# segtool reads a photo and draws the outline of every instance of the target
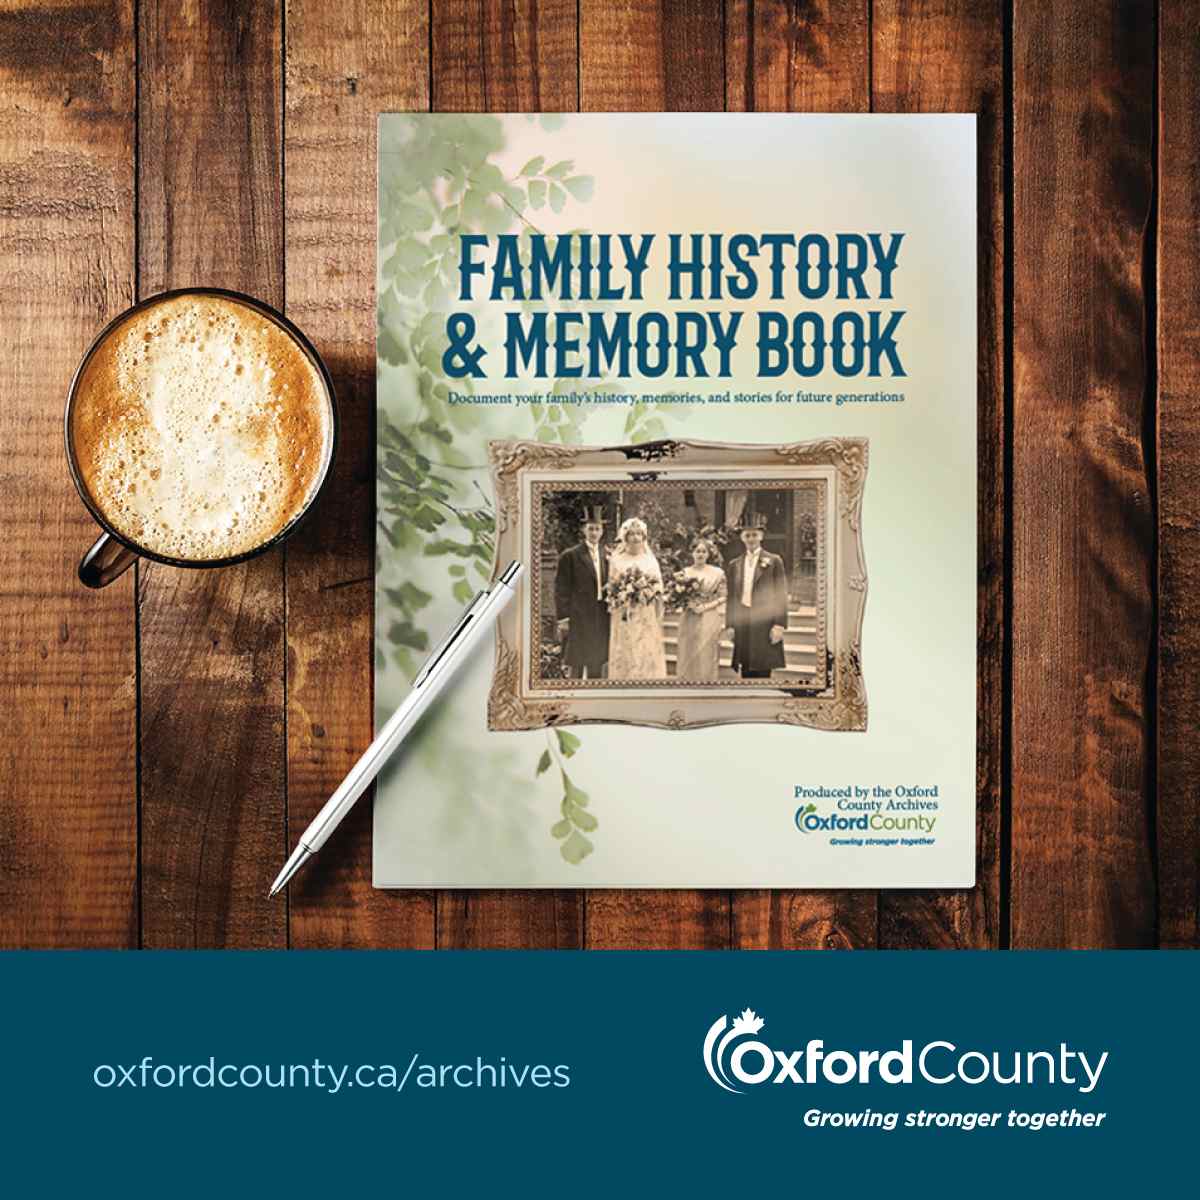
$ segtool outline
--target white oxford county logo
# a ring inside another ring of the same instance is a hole
[[[997,1051],[974,1049],[962,1050],[952,1042],[934,1039],[917,1048],[911,1038],[889,1048],[848,1050],[827,1048],[823,1039],[810,1038],[803,1049],[788,1051],[773,1049],[757,1037],[766,1022],[748,1007],[731,1024],[724,1014],[709,1027],[703,1043],[703,1061],[710,1078],[727,1092],[742,1093],[742,1085],[794,1083],[843,1085],[855,1083],[912,1084],[917,1077],[933,1085],[994,1083],[1000,1085],[1066,1084],[1087,1095],[1097,1087],[1109,1053],[1103,1051],[1095,1062],[1084,1051],[1076,1051],[1063,1042],[1055,1049]],[[1075,1071],[1081,1069],[1086,1081]]]
[[[747,1007],[729,1027],[727,1015],[722,1015],[708,1030],[703,1047],[704,1064],[709,1075],[719,1086],[730,1092],[741,1092],[741,1088],[733,1086],[733,1079],[743,1083],[758,1083],[769,1077],[774,1070],[775,1058],[773,1052],[763,1043],[756,1040],[739,1042],[730,1054],[730,1046],[736,1039],[752,1037],[763,1028],[765,1022]],[[758,1069],[752,1072],[747,1070],[742,1061],[748,1053],[756,1056]]]

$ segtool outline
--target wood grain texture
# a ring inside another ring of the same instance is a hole
[[[1196,240],[1200,224],[1200,14],[1194,4],[1168,0],[1160,5],[1159,53],[1157,311],[1158,318],[1157,429],[1159,641],[1158,673],[1157,815],[1159,942],[1164,947],[1200,947],[1200,763],[1196,751],[1196,732],[1200,725],[1200,498],[1196,485],[1200,448],[1200,269],[1197,265]]]
[[[817,112],[865,112],[871,108],[871,0],[726,0],[727,93],[730,110]]]
[[[516,111],[527,107],[535,95],[553,99],[549,110],[575,110],[578,81],[575,6],[560,0],[543,3],[527,0],[517,5],[461,2],[434,5],[432,39],[432,94],[435,111]],[[436,945],[443,948],[578,948],[582,943],[584,897],[579,890],[482,890],[438,893]]]
[[[873,108],[881,112],[964,112],[977,114],[978,220],[978,437],[977,788],[976,796],[977,884],[972,890],[882,891],[879,900],[880,946],[888,948],[995,948],[1001,939],[1001,791],[1003,775],[1004,651],[1006,621],[1004,512],[1005,508],[1004,147],[1005,130],[1003,6],[996,0],[981,4],[978,0],[877,0],[873,10]]]
[[[867,111],[871,105],[869,6],[864,1],[844,5],[763,3],[759,0],[731,0],[727,20],[727,64],[729,107],[758,111]],[[863,890],[800,891],[760,890],[733,894],[733,945],[746,949],[855,949],[875,946],[878,936],[877,893]],[[797,730],[797,737],[824,736]]]
[[[725,72],[722,40],[723,8],[718,0],[579,0],[580,108],[584,111],[718,111],[724,108]]]
[[[0,263],[5,354],[0,369],[0,493],[4,498],[4,585],[0,592],[0,687],[6,715],[0,733],[0,947],[121,947],[137,943],[136,689],[132,575],[92,594],[76,580],[77,561],[98,532],[72,487],[62,448],[63,405],[73,370],[98,328],[132,301],[134,275],[134,74],[131,3],[0,11]]]
[[[576,0],[456,0],[432,5],[432,53],[437,66],[433,78],[433,110],[465,112],[572,112],[578,107],[578,37]]]
[[[1153,533],[1145,444],[1147,389],[1146,229],[1151,217],[1155,22],[1154,4],[1065,4],[1018,6],[1014,26],[1014,296],[1012,831],[1012,945],[1022,947],[1147,946],[1155,940],[1155,911],[1149,834],[1147,673],[1150,658]]]
[[[592,111],[717,110],[724,108],[724,66],[720,32],[722,16],[720,3],[652,3],[642,0],[620,3],[580,0],[580,89],[583,109]],[[590,948],[724,948],[729,945],[731,916],[729,892],[690,890],[602,890],[587,893],[586,945]]]
[[[428,6],[408,0],[383,6],[362,0],[332,7],[317,0],[291,0],[287,7],[284,145],[287,313],[312,339],[333,373],[340,418],[339,450],[328,489],[308,523],[288,543],[286,561],[287,599],[288,810],[289,840],[295,840],[373,739],[372,666],[374,551],[375,411],[376,131],[379,112],[428,108]],[[432,893],[375,890],[371,884],[371,804],[363,800],[339,828],[334,844],[290,886],[290,944],[296,947],[434,946],[434,901]]]
[[[214,571],[188,571],[153,565],[138,566],[141,670],[142,891],[144,944],[153,947],[265,947],[286,945],[286,906],[266,896],[285,849],[284,629],[283,554],[278,550],[242,565]],[[139,15],[139,292],[144,296],[171,287],[200,284],[244,290],[278,307],[284,302],[281,167],[281,10],[273,3],[237,7],[213,0],[143,5]]]
[[[850,889],[825,891],[759,889],[735,892],[733,898],[732,925],[732,944],[736,949],[753,950],[808,949],[850,950],[875,948],[878,938],[878,920],[875,893]]]

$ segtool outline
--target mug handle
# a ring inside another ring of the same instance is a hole
[[[78,570],[79,579],[85,586],[95,589],[103,588],[120,576],[131,566],[138,555],[105,532],[96,541],[81,560]]]

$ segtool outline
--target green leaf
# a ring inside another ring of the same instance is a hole
[[[432,225],[432,214],[426,209],[407,202],[396,202],[390,209],[389,216],[396,226],[407,231],[420,231],[427,230]]]
[[[410,621],[394,621],[390,627],[387,634],[388,641],[393,645],[406,647],[417,650],[427,650],[429,645],[428,634],[424,631],[416,629]]]
[[[539,122],[542,128],[549,132],[555,132],[564,127],[566,123],[566,117],[562,114],[542,114],[539,118]]]
[[[384,588],[385,594],[392,603],[409,612],[417,611],[427,605],[432,599],[432,595],[424,591],[409,581],[405,581],[399,588]]]
[[[541,180],[533,180],[529,185],[528,192],[530,205],[536,210],[543,208],[546,202],[547,192],[547,184]]]
[[[486,193],[498,191],[504,184],[504,178],[502,172],[493,163],[485,162],[472,172],[472,182]]]
[[[559,748],[565,757],[570,758],[579,749],[581,742],[578,737],[562,729],[556,728],[555,731]]]
[[[563,180],[563,185],[577,201],[584,202],[590,201],[594,192],[594,178],[590,176],[577,176]]]
[[[480,227],[483,232],[494,235],[504,232],[512,225],[515,218],[509,208],[497,197],[493,196],[489,198],[480,220]]]
[[[436,509],[427,504],[423,504],[411,514],[410,519],[417,527],[426,532],[431,532],[439,526],[445,523],[446,517]]]
[[[393,258],[400,267],[407,271],[415,271],[426,263],[430,256],[429,247],[414,238],[405,238],[397,243]]]
[[[448,572],[450,576],[456,578],[465,576],[466,572],[465,566],[459,564],[455,564],[448,567]]]
[[[377,336],[377,353],[379,357],[393,365],[403,365],[407,358],[402,344],[398,337],[394,334],[385,325],[380,325]]]
[[[421,350],[418,359],[419,363],[431,375],[440,374],[442,370],[442,355],[435,346],[430,343],[426,343]]]
[[[446,444],[450,444],[453,435],[446,429],[430,418],[426,418],[418,426],[419,431]],[[432,389],[436,393],[437,389]]]
[[[545,162],[544,156],[538,155],[531,159],[524,165],[519,173],[522,176],[535,176],[540,173]]]
[[[552,826],[550,831],[553,837],[560,839],[567,837],[572,831],[572,825],[567,819],[563,818]]]
[[[424,552],[426,556],[442,556],[452,554],[461,557],[468,557],[472,551],[469,545],[448,539],[434,539],[426,544]]]
[[[426,286],[422,294],[422,301],[427,309],[441,311],[448,307],[451,293],[441,279],[432,279]],[[436,270],[436,262],[429,265]]]
[[[527,200],[527,195],[521,188],[511,185],[507,185],[500,191],[504,198],[517,212],[522,212],[526,206]]]
[[[568,816],[576,827],[586,832],[594,831],[598,825],[598,821],[595,816],[585,809],[574,806],[569,806]]]
[[[548,749],[543,751],[538,761],[537,768],[535,774],[539,776],[549,769],[552,764],[552,757]]]
[[[476,224],[484,217],[486,209],[486,192],[472,187],[464,196],[462,203],[462,221],[472,224]]]
[[[560,213],[563,209],[567,199],[566,192],[556,184],[550,186],[549,197],[550,207],[554,213]]]
[[[575,164],[570,160],[564,160],[555,164],[544,172],[547,177],[556,180],[562,180],[569,174]]]
[[[564,805],[574,805],[584,809],[589,803],[589,796],[576,786],[572,782],[565,772],[560,772],[564,783]]]
[[[411,273],[397,269],[392,278],[392,286],[398,294],[410,299],[417,298],[423,286],[422,280]]]
[[[560,848],[560,852],[565,860],[573,865],[577,865],[594,850],[592,842],[576,830],[572,830],[569,835],[563,842]]]
[[[475,594],[470,584],[466,579],[455,581],[452,590],[452,594],[457,601],[462,604],[466,604],[470,602]]]

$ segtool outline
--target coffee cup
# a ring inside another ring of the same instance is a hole
[[[329,476],[337,439],[337,413],[332,381],[319,355],[300,331],[280,313],[253,297],[222,289],[200,288],[167,292],[146,299],[113,319],[93,341],[71,380],[65,411],[66,455],[76,490],[103,532],[79,564],[79,579],[92,589],[108,585],[139,557],[187,569],[232,565],[268,551],[291,535],[313,508]]]

